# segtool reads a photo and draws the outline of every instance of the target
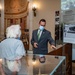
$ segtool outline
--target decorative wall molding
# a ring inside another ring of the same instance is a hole
[[[28,15],[28,5],[30,3],[26,0],[14,0],[16,1],[12,0],[7,0],[9,1],[5,0],[5,18],[20,18]],[[9,3],[10,3],[10,4],[9,5]]]
[[[25,12],[20,14],[12,15],[5,14],[5,18],[12,18],[10,19],[15,18],[20,18],[28,15],[28,10]]]
[[[15,14],[19,14],[26,11],[27,10],[28,2],[27,0],[5,0],[5,14],[9,14],[9,15],[14,14],[17,15]]]

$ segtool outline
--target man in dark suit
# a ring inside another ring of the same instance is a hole
[[[39,22],[39,28],[33,31],[32,36],[31,43],[33,47],[33,54],[47,54],[48,52],[48,41],[50,43],[51,47],[52,48],[56,49],[54,40],[52,39],[51,34],[48,30],[45,29],[46,24],[46,20],[45,19],[41,19]]]

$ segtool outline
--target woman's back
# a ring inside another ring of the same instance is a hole
[[[21,56],[25,55],[25,51],[22,41],[17,39],[12,38],[8,38],[8,39],[3,40],[0,45],[0,46],[2,53],[2,58],[4,58],[10,60],[20,59],[21,57]]]

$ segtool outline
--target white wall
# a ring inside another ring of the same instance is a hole
[[[33,19],[32,24],[32,30],[37,29],[39,25],[38,24],[40,19],[44,18],[45,19],[46,19],[47,24],[46,25],[46,29],[50,31],[51,31],[52,37],[55,38],[55,11],[61,10],[60,9],[60,1],[62,0],[33,0],[33,4],[36,4],[37,5],[36,16],[35,18],[33,15],[32,21]],[[33,32],[31,31],[30,31],[31,33]],[[31,40],[31,35],[30,38]],[[31,5],[31,7],[32,7],[32,6]],[[32,13],[32,12],[31,11],[31,13]],[[30,26],[31,26],[31,25],[30,24]],[[50,48],[50,47],[49,46],[49,48]],[[30,47],[30,49],[31,49],[31,48]]]
[[[0,0],[1,10],[1,17],[0,30],[0,37],[3,37],[4,35],[4,0]]]
[[[27,27],[29,30],[29,50],[33,49],[32,48],[31,41],[32,35],[33,27],[32,23],[33,25],[33,14],[32,16],[33,12],[32,14],[32,8],[33,0],[28,0],[29,2],[29,6],[28,7],[29,13],[27,17]]]
[[[0,17],[0,35],[1,33],[1,16]],[[1,9],[1,0],[0,1],[0,11]],[[0,13],[1,14],[1,10]]]
[[[60,1],[62,0],[34,0],[33,3],[35,3],[37,6],[36,17],[33,18],[33,29],[39,28],[38,27],[38,23],[41,18],[42,18],[46,19],[47,23],[46,26],[46,30],[47,28],[50,32],[51,31],[53,39],[55,36],[54,34],[55,32],[54,28],[55,30],[55,11],[61,10],[60,9]]]

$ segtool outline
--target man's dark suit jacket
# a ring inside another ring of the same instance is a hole
[[[38,43],[38,48],[34,48],[33,46],[33,54],[47,54],[48,52],[48,41],[51,45],[55,45],[55,43],[51,36],[51,33],[45,29],[43,30],[41,36],[39,40],[38,39],[37,32],[38,34],[38,29],[36,30],[34,30],[32,34],[32,38],[31,41],[32,47],[35,42]]]

